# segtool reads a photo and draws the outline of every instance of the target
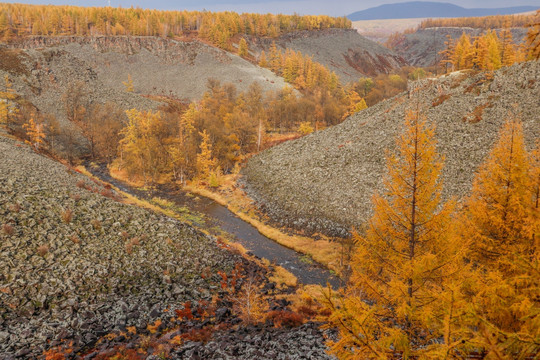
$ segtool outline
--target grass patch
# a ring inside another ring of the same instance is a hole
[[[290,272],[284,268],[276,265],[273,272],[271,276],[269,276],[269,280],[277,284],[278,288],[287,287],[296,287],[298,283],[297,278]]]
[[[153,197],[150,201],[156,205],[166,208],[174,208],[175,206],[175,204],[171,201],[157,197]]]

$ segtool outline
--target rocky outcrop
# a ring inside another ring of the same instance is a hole
[[[438,141],[438,149],[446,158],[443,173],[444,199],[454,196],[459,198],[467,194],[476,170],[485,159],[496,138],[500,127],[510,112],[517,112],[523,121],[525,136],[530,148],[540,136],[540,62],[528,62],[499,70],[493,74],[475,73],[471,71],[457,72],[435,79],[429,79],[416,83],[412,83],[410,92],[385,101],[352,116],[341,124],[277,146],[252,157],[243,171],[248,193],[270,217],[285,226],[297,227],[312,232],[322,231],[334,235],[346,235],[351,227],[358,227],[368,219],[372,212],[371,199],[373,192],[382,190],[382,178],[385,172],[385,149],[393,150],[396,136],[401,130],[405,112],[409,109],[422,108],[428,119],[436,124],[436,134]]]
[[[283,50],[289,48],[295,51],[299,51],[303,54],[311,56],[313,60],[326,66],[340,77],[343,83],[357,81],[360,77],[375,76],[380,73],[387,74],[407,65],[406,61],[392,51],[362,36],[355,29],[326,29],[318,31],[302,31],[290,33],[283,35],[276,40],[265,38],[256,38],[251,40],[250,48],[257,54],[264,50],[267,54],[273,42]]]
[[[153,319],[161,316],[164,308],[174,309],[186,301],[210,300],[219,285],[218,270],[229,271],[241,258],[217,246],[214,239],[181,222],[140,208],[115,201],[111,190],[47,158],[36,154],[26,146],[0,135],[0,359],[17,357],[34,358],[47,348],[71,341],[76,350],[95,341],[109,332],[125,330],[127,326],[145,327]],[[210,274],[203,279],[202,273]]]
[[[170,355],[174,359],[258,359],[262,360],[287,359],[307,359],[328,360],[336,358],[327,354],[327,349],[323,342],[323,332],[318,328],[319,324],[309,322],[297,328],[275,328],[251,326],[224,332],[216,333],[211,341],[205,344],[198,342],[188,342]],[[335,337],[334,333],[329,336]]]

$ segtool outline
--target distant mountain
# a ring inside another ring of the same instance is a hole
[[[415,1],[410,2],[380,5],[380,6],[360,11],[347,15],[351,21],[365,20],[396,19],[419,18],[454,17],[470,17],[513,14],[537,10],[538,6],[519,6],[503,8],[474,8],[468,9],[449,3],[427,2]]]

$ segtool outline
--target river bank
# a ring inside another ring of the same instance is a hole
[[[152,189],[141,189],[128,183],[116,173],[110,173],[107,168],[96,166],[87,166],[90,172],[101,180],[116,186],[122,191],[137,197],[153,201],[153,205],[163,208],[171,215],[191,218],[197,228],[210,230],[214,236],[229,237],[232,242],[240,244],[248,254],[252,255],[256,258],[265,259],[275,267],[280,266],[297,277],[299,282],[305,285],[317,285],[326,286],[329,282],[335,289],[342,284],[335,274],[304,255],[269,238],[248,221],[234,213],[226,206],[222,205],[209,196],[205,196],[202,191],[182,191],[169,184],[159,185]],[[287,282],[292,282],[284,271],[278,270],[276,276]],[[172,205],[163,207],[158,205],[159,201],[164,205]]]
[[[244,191],[237,186],[238,180],[238,175],[225,175],[219,188],[211,188],[194,183],[184,187],[185,190],[211,199],[224,206],[241,219],[256,228],[260,233],[278,243],[297,252],[305,255],[304,261],[313,261],[322,265],[338,275],[342,273],[343,265],[342,255],[343,250],[339,241],[332,241],[329,237],[319,234],[310,237],[291,232],[286,229],[280,229],[269,224],[268,218],[265,219],[257,210],[252,199],[250,199]]]

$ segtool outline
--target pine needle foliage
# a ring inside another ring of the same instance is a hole
[[[399,356],[405,359],[417,358],[434,359],[451,358],[463,344],[459,321],[463,300],[460,295],[458,282],[460,271],[465,268],[461,260],[464,246],[455,236],[451,219],[455,206],[453,201],[443,205],[440,200],[442,185],[439,177],[443,164],[437,152],[433,126],[417,113],[412,111],[406,114],[404,132],[397,138],[397,153],[387,155],[387,175],[384,181],[385,193],[373,196],[374,214],[368,225],[365,236],[354,235],[357,242],[357,249],[352,262],[352,274],[350,283],[342,300],[335,300],[329,295],[327,300],[333,312],[330,318],[330,326],[336,326],[340,331],[340,340],[330,343],[332,353],[343,359],[387,359]]]
[[[473,345],[487,354],[487,358],[502,359],[525,359],[534,354],[538,355],[540,347],[540,305],[538,295],[540,291],[540,268],[537,235],[539,226],[535,195],[535,186],[533,179],[538,176],[538,166],[536,162],[531,163],[529,156],[525,148],[521,122],[514,117],[505,122],[500,132],[499,138],[485,163],[480,169],[473,185],[472,194],[466,205],[463,231],[463,237],[472,240],[470,258],[475,262],[474,285],[470,290],[471,296],[469,302],[472,323],[469,324]]]

